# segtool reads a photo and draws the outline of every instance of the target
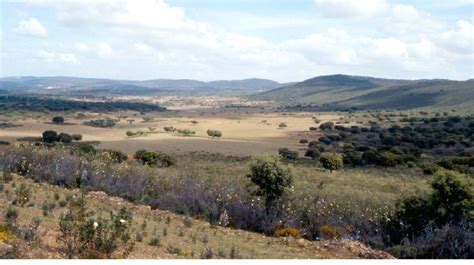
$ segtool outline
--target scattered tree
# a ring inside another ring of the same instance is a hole
[[[54,118],[53,116],[52,122],[56,124],[63,124],[65,120],[64,117],[60,116],[55,116]]]
[[[208,136],[212,137],[212,138],[216,137],[218,138],[222,137],[222,132],[218,130],[212,130],[208,129],[207,132]]]
[[[56,131],[48,130],[47,130],[42,133],[42,140],[47,143],[52,143],[58,141],[58,135]]]
[[[334,123],[332,122],[324,122],[326,123],[322,123],[319,127],[319,129],[323,130],[324,131],[328,130],[332,130],[334,126]]]

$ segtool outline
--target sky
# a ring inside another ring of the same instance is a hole
[[[320,75],[345,74],[404,79],[421,79],[442,78],[462,80],[474,78],[474,0],[250,0],[61,0],[30,0],[20,1],[0,0],[0,76],[69,76],[140,80],[161,78],[210,80],[256,78],[266,78],[282,82],[299,81]]]

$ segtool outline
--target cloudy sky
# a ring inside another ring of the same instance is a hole
[[[0,76],[16,76],[23,75],[52,76],[59,75],[124,79],[185,78],[208,80],[258,77],[282,81],[297,81],[320,75],[337,73],[407,79],[430,78],[468,79],[474,77],[474,0],[421,0],[417,1],[391,0],[168,0],[118,0],[114,1],[92,0],[39,0],[17,1],[0,0],[1,25],[0,38],[1,63]]]

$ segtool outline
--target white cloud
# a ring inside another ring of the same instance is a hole
[[[323,0],[315,0],[315,4],[318,11],[323,15],[330,18],[367,18],[378,14],[386,10],[388,6],[385,0]]]
[[[40,50],[38,53],[38,57],[46,62],[51,63],[59,63],[74,64],[78,64],[79,62],[74,54],[70,53],[65,53],[53,52],[44,50]]]
[[[37,37],[47,37],[47,31],[41,23],[35,18],[31,17],[31,18],[20,21],[19,25],[13,30],[17,33],[23,35]]]
[[[76,42],[74,45],[75,49],[80,52],[88,52],[90,49],[88,45],[84,43],[80,42]]]
[[[79,28],[96,36],[93,42],[78,42],[68,45],[56,49],[61,52],[42,51],[42,59],[69,64],[79,63],[73,52],[80,53],[81,65],[91,65],[80,69],[95,75],[99,72],[114,75],[119,78],[153,78],[157,77],[211,79],[230,79],[250,77],[272,78],[282,81],[299,80],[321,74],[343,73],[408,78],[444,77],[445,69],[451,69],[459,76],[470,75],[461,67],[474,60],[473,45],[473,24],[463,19],[452,25],[410,5],[389,5],[384,1],[371,0],[367,1],[315,1],[325,16],[347,18],[368,18],[383,13],[387,18],[377,19],[379,27],[370,27],[371,31],[354,31],[339,24],[335,27],[315,30],[302,37],[278,41],[270,41],[263,38],[230,32],[218,26],[200,22],[187,17],[184,9],[171,6],[161,0],[121,1],[57,1],[45,0],[41,2],[54,8],[60,22],[67,26]],[[135,71],[119,71],[131,66]]]
[[[405,37],[412,36],[419,37],[420,34],[435,34],[445,29],[445,23],[433,17],[428,13],[420,11],[413,6],[409,5],[392,5],[390,13],[384,27],[384,31],[389,34],[401,36]]]
[[[102,42],[97,45],[97,47],[96,52],[97,56],[103,59],[109,59],[114,58],[115,54],[115,52],[109,44],[104,42]]]

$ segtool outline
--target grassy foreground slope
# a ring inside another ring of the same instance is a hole
[[[87,207],[98,216],[107,216],[110,211],[117,211],[124,206],[132,211],[133,217],[130,233],[134,246],[127,258],[146,258],[150,259],[173,258],[327,258],[392,258],[392,256],[383,252],[373,250],[358,242],[344,239],[334,240],[326,240],[313,242],[289,237],[270,237],[259,234],[217,226],[210,226],[208,222],[201,221],[159,210],[153,210],[145,206],[138,206],[116,197],[110,197],[102,192],[88,192],[85,197]],[[80,190],[69,190],[46,184],[38,183],[19,177],[14,177],[14,181],[4,184],[3,190],[0,194],[0,219],[1,223],[5,222],[8,209],[14,209],[18,215],[15,221],[13,232],[0,231],[0,255],[12,258],[65,258],[63,247],[57,240],[60,235],[58,220],[60,215],[66,212],[65,203],[66,198],[80,194]],[[30,188],[30,199],[23,207],[10,205],[16,198],[15,191],[23,184]],[[20,231],[31,231],[26,234]],[[154,238],[154,244],[150,244]]]
[[[305,105],[310,105],[320,110],[355,109],[401,109],[430,108],[449,109],[454,108],[458,110],[471,109],[474,104],[474,81],[428,80],[404,80],[384,79],[358,76],[336,75],[315,77],[293,85],[279,88],[254,95],[253,98],[263,100],[273,100],[286,106]]]

